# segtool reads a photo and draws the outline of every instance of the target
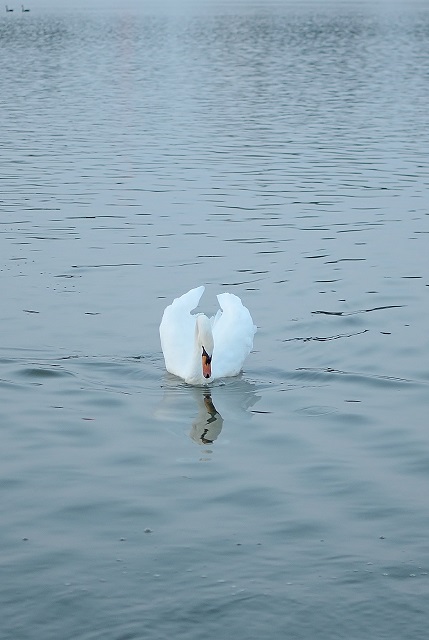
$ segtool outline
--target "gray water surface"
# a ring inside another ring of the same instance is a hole
[[[0,361],[1,637],[15,640],[232,639],[426,639],[429,620],[428,248],[429,232],[429,12],[425,4],[260,2],[159,5],[71,11],[32,7],[28,15],[15,11],[0,18],[2,128],[0,146]],[[165,372],[157,331],[163,309],[173,298],[200,284],[207,285],[201,308],[211,315],[216,309],[216,292],[230,291],[240,296],[258,325],[254,348],[240,376],[195,389]]]

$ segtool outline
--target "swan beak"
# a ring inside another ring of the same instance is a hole
[[[211,377],[211,362],[212,358],[207,353],[203,347],[202,360],[202,365],[203,377],[207,379]]]

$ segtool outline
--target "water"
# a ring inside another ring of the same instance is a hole
[[[4,14],[0,21],[2,137],[0,151],[0,258],[1,570],[2,638],[117,640],[124,638],[248,639],[425,638],[429,621],[428,482],[429,478],[428,395],[428,153],[428,11],[424,4],[252,2],[196,3],[103,9],[101,3],[71,11],[33,5],[29,14]],[[162,311],[174,297],[199,284],[207,284],[202,306],[209,314],[216,310],[216,293],[226,289],[241,296],[259,328],[242,376],[214,384],[209,390],[189,387],[165,372],[157,333]]]

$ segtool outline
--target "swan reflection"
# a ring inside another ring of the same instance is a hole
[[[216,385],[199,387],[177,384],[177,378],[168,374],[164,378],[163,385],[164,393],[162,402],[158,407],[155,414],[169,432],[177,434],[176,427],[182,430],[185,423],[191,424],[186,430],[191,440],[200,445],[210,445],[218,439],[224,426],[224,420],[231,426],[242,431],[241,438],[245,430],[249,417],[248,410],[260,400],[260,396],[256,393],[257,385],[245,380],[242,376],[238,376],[233,380]],[[195,408],[190,410],[189,405],[190,399]]]
[[[190,433],[190,437],[199,444],[212,444],[217,438],[222,430],[223,422],[223,418],[217,411],[213,403],[210,392],[205,392],[199,395],[195,394],[198,407],[198,414],[192,423],[192,428]]]

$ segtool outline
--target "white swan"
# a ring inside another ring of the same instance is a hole
[[[253,348],[253,338],[256,330],[249,312],[236,295],[228,293],[222,293],[217,296],[221,309],[210,319],[203,314],[190,314],[196,308],[206,287],[200,286],[189,291],[172,302],[164,311],[159,329],[166,370],[193,385],[205,384],[219,378],[234,376],[240,372],[245,359]]]

